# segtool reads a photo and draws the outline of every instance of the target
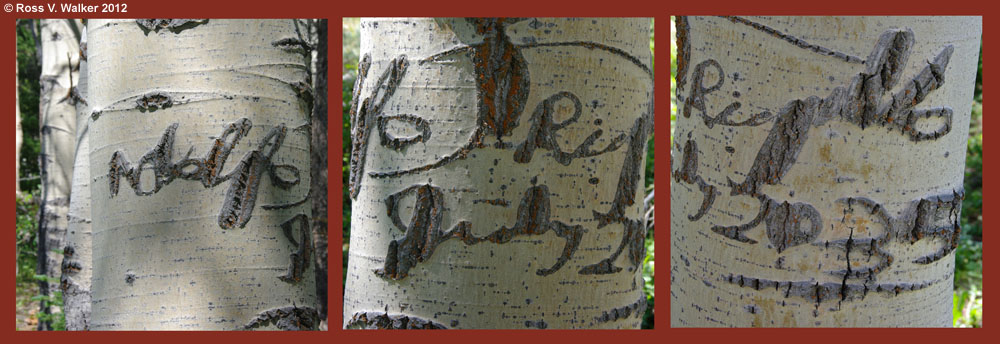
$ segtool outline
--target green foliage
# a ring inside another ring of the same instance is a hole
[[[965,195],[962,205],[961,233],[958,246],[955,252],[955,269],[954,282],[955,288],[953,304],[953,323],[955,327],[982,327],[982,282],[983,278],[982,261],[983,252],[982,237],[983,168],[982,85],[982,56],[980,52],[970,123],[970,128],[967,149],[964,181]]]
[[[956,290],[953,294],[953,327],[969,327],[978,328],[982,327],[983,298],[981,289],[974,286],[966,290]]]
[[[641,328],[646,329],[650,329],[654,328],[654,311],[655,299],[654,276],[654,232],[650,230],[645,242],[647,254],[643,262],[643,289],[646,295],[647,307],[646,311],[643,317]]]
[[[34,281],[35,269],[37,265],[37,216],[39,208],[38,197],[38,191],[34,193],[23,192],[21,197],[16,198],[16,226],[17,274],[16,281],[19,286]]]
[[[40,294],[32,297],[31,301],[38,301],[45,305],[48,305],[51,311],[50,313],[38,313],[38,322],[49,323],[53,331],[66,331],[65,314],[62,312],[63,300],[61,291],[54,291],[53,295],[49,296]],[[34,280],[40,282],[48,282],[55,286],[59,284],[59,278],[50,277],[43,275],[33,275]]]
[[[40,91],[39,80],[41,69],[40,62],[36,53],[36,43],[29,27],[37,20],[22,20],[16,28],[18,71],[18,89],[19,105],[22,121],[23,144],[21,149],[19,175],[21,179],[39,176],[38,156],[40,152],[39,131],[39,99]],[[19,182],[21,190],[33,190],[41,184],[37,178]]]

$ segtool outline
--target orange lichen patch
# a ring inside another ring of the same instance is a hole
[[[832,162],[833,160],[831,154],[831,152],[832,144],[827,143],[829,144],[824,144],[819,150],[820,157],[824,160],[828,162]]]

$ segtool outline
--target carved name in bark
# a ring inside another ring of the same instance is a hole
[[[722,280],[747,288],[785,290],[785,297],[798,296],[819,302],[836,298],[842,301],[863,299],[870,290],[895,295],[901,292],[925,288],[935,281],[915,284],[897,283],[876,283],[876,276],[892,266],[893,256],[884,246],[891,241],[913,244],[925,238],[943,241],[941,248],[911,261],[916,264],[929,264],[943,258],[956,247],[959,232],[958,215],[964,195],[960,190],[952,194],[926,197],[913,200],[900,216],[893,218],[875,201],[865,198],[844,198],[837,202],[846,206],[845,219],[859,206],[883,228],[878,236],[856,237],[853,229],[847,238],[817,243],[824,221],[814,206],[807,203],[779,202],[761,192],[761,185],[777,185],[794,164],[812,129],[833,120],[854,124],[863,129],[874,126],[896,129],[914,142],[938,139],[951,131],[952,109],[948,107],[916,108],[932,92],[944,84],[944,74],[954,48],[948,44],[898,91],[883,99],[900,80],[914,42],[913,32],[907,29],[893,29],[883,33],[866,60],[812,45],[762,25],[737,17],[726,17],[731,21],[750,26],[808,50],[842,59],[847,62],[863,63],[867,67],[846,85],[837,87],[825,98],[814,96],[789,102],[774,117],[774,124],[742,183],[727,180],[731,195],[755,197],[761,206],[752,221],[736,225],[712,225],[712,232],[739,242],[755,244],[745,233],[765,223],[768,240],[779,253],[794,246],[809,244],[827,249],[842,250],[845,269],[826,271],[831,275],[844,278],[841,283],[822,283],[811,281],[777,281],[745,276],[725,276]],[[710,128],[715,124],[730,126],[759,126],[766,116],[754,115],[740,123],[728,119],[739,103],[735,103],[713,118],[705,114],[704,97],[722,87],[724,73],[717,61],[708,58],[694,68],[688,97],[684,101],[683,116],[690,116],[691,108],[700,110],[706,126]],[[697,222],[711,207],[714,188],[697,175],[697,145],[688,134],[680,169],[674,173],[676,180],[699,186],[705,197],[697,213],[688,218]],[[944,124],[936,130],[925,132],[916,129],[917,121],[932,117],[944,118]],[[716,84],[706,88],[702,83],[707,68],[715,68],[720,78]],[[867,256],[868,266],[851,266],[852,254]]]
[[[599,228],[612,224],[622,224],[623,238],[617,249],[606,259],[580,269],[579,274],[606,274],[622,271],[613,263],[628,247],[629,272],[639,267],[645,254],[645,225],[641,219],[628,219],[624,211],[635,204],[647,139],[652,127],[653,102],[650,98],[648,111],[636,120],[630,132],[611,139],[607,146],[597,149],[591,147],[605,133],[598,128],[571,151],[563,150],[555,138],[557,131],[577,122],[581,116],[582,104],[577,96],[567,91],[553,94],[537,105],[530,119],[531,127],[524,141],[517,145],[504,141],[518,125],[530,90],[530,76],[521,49],[562,46],[603,50],[627,60],[641,69],[652,79],[652,70],[635,57],[618,48],[591,42],[567,42],[514,44],[505,33],[506,26],[520,20],[501,18],[473,18],[468,20],[483,38],[482,42],[445,51],[420,60],[418,64],[439,63],[457,57],[468,57],[473,63],[478,104],[476,126],[466,143],[429,164],[400,170],[367,172],[368,176],[376,179],[394,178],[438,168],[467,157],[475,149],[488,148],[512,151],[514,162],[529,163],[536,148],[552,151],[551,157],[564,166],[577,159],[591,157],[618,150],[628,140],[628,147],[614,198],[607,213],[593,212]],[[513,227],[503,227],[484,237],[471,236],[471,222],[460,221],[447,231],[442,230],[441,218],[445,208],[443,190],[429,184],[413,185],[386,198],[387,212],[395,227],[404,232],[404,237],[390,242],[384,267],[374,272],[381,277],[398,280],[406,277],[413,266],[430,258],[439,243],[457,237],[469,246],[486,240],[503,245],[516,236],[544,234],[550,230],[566,241],[562,255],[552,267],[536,270],[537,275],[548,275],[560,269],[573,255],[584,233],[583,227],[549,219],[548,187],[534,184],[524,193]],[[371,129],[378,127],[382,145],[395,150],[426,140],[432,133],[428,121],[416,114],[384,114],[385,104],[395,92],[409,65],[405,55],[394,58],[375,84],[370,96],[361,99],[361,88],[370,71],[371,57],[367,54],[361,59],[351,112],[353,138],[351,158],[351,196],[356,197],[361,188]],[[398,138],[386,132],[385,123],[390,120],[403,121],[412,125],[420,133],[407,138]],[[414,192],[416,196],[413,214],[408,226],[399,217],[399,199]],[[560,122],[554,122],[555,103],[567,100],[573,104],[573,115]],[[480,203],[505,206],[507,200],[491,200]],[[483,142],[488,139],[496,139],[492,145]]]

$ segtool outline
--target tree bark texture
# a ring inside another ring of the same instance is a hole
[[[352,232],[344,305],[345,328],[638,328],[646,305],[642,290],[641,263],[645,255],[642,183],[646,141],[652,127],[653,85],[649,19],[493,19],[394,19],[362,19],[359,73],[352,108],[352,149],[351,162]]]
[[[678,68],[676,93],[679,109],[672,154],[671,213],[671,326],[838,327],[950,326],[954,264],[963,189],[963,170],[981,30],[981,17],[680,17],[677,21]]]
[[[324,19],[313,20],[316,30],[316,57],[314,61],[314,87],[315,98],[313,111],[312,140],[312,175],[311,179],[313,196],[311,233],[314,241],[316,270],[315,270],[318,301],[318,310],[322,319],[327,320],[328,306],[327,290],[328,282],[327,276],[328,244],[328,204],[327,200],[328,192],[328,131],[328,100],[327,96],[328,68],[328,21]]]
[[[41,151],[39,156],[42,190],[42,202],[39,214],[38,249],[38,265],[37,274],[46,276],[48,280],[41,282],[41,295],[54,296],[61,273],[60,266],[63,259],[59,252],[63,249],[67,226],[71,183],[75,151],[76,118],[75,101],[72,95],[71,88],[78,78],[76,68],[79,61],[79,38],[74,33],[80,22],[66,19],[43,19],[41,23],[40,38],[42,52],[40,82],[40,139]],[[41,302],[42,312],[48,314],[50,310],[48,302]],[[40,329],[48,329],[47,322],[39,322]]]
[[[147,19],[139,20],[91,20],[88,24],[90,131],[91,188],[93,204],[93,290],[91,330],[172,329],[209,330],[256,329],[315,329],[318,325],[310,232],[310,105],[309,72],[303,54],[307,46],[296,33],[293,20],[217,20]]]
[[[77,116],[76,146],[67,229],[61,272],[60,288],[63,292],[63,299],[67,330],[76,331],[89,330],[91,302],[90,289],[92,273],[92,231],[90,177],[89,138],[89,126],[90,108],[87,101],[87,89],[86,30],[84,29],[80,44],[79,81],[73,88],[73,93]]]

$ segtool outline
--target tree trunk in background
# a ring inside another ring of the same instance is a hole
[[[68,227],[61,270],[62,274],[60,288],[63,292],[63,299],[67,330],[80,331],[89,329],[91,302],[90,290],[92,271],[92,250],[90,170],[88,121],[91,112],[87,100],[87,83],[86,34],[85,28],[80,42],[81,56],[79,67],[79,82],[74,87],[74,99],[76,107],[76,149],[73,173],[72,188],[68,216]]]
[[[361,62],[351,115],[353,149],[351,159],[352,233],[344,305],[344,326],[348,328],[639,328],[646,304],[642,289],[641,263],[644,256],[643,191],[642,184],[646,139],[652,128],[653,86],[649,19],[362,19]]]
[[[318,324],[310,232],[309,73],[303,54],[304,42],[297,37],[293,20],[192,20],[149,19],[143,20],[92,20],[88,23],[89,45],[88,102],[93,109],[90,126],[93,227],[93,285],[91,330],[175,329],[208,330],[257,329],[315,329]]]
[[[76,113],[71,88],[78,77],[75,68],[79,61],[79,41],[73,25],[80,25],[78,21],[62,19],[46,19],[41,21],[41,44],[42,56],[40,80],[40,138],[41,152],[39,156],[42,188],[42,201],[39,213],[38,250],[38,265],[37,274],[46,276],[48,280],[41,282],[41,295],[53,296],[61,274],[60,267],[62,256],[59,252],[63,247],[66,234],[72,171],[75,151]],[[43,301],[41,305],[43,313],[50,313],[50,305]],[[40,321],[39,330],[49,330],[50,323]]]
[[[675,326],[821,326],[825,327],[910,326],[951,326],[954,251],[959,236],[963,170],[981,28],[981,17],[683,17],[677,20],[678,70],[676,91],[680,112],[674,139],[671,221],[671,323]]]
[[[315,96],[313,112],[311,165],[311,169],[312,211],[311,235],[314,241],[316,269],[315,271],[318,301],[318,310],[325,326],[327,317],[328,301],[327,294],[328,226],[327,190],[328,186],[328,112],[327,90],[328,54],[327,35],[328,23],[326,19],[318,19],[316,23],[316,49],[317,53],[314,62],[316,67],[314,75],[314,92]]]

